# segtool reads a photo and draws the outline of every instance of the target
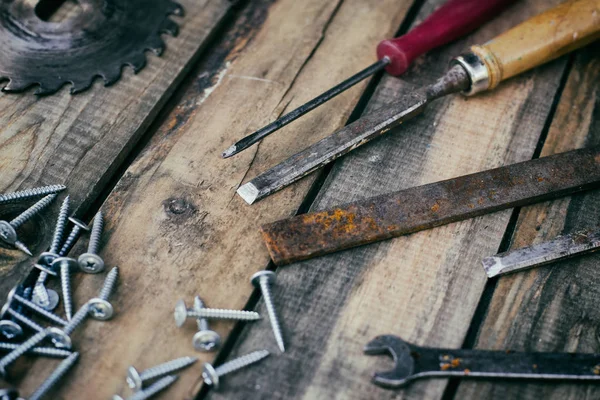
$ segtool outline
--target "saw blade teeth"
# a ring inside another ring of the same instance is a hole
[[[179,28],[178,24],[170,19],[166,18],[161,24],[161,25],[159,29],[159,33],[166,33],[170,34],[175,37],[177,36],[179,32]]]
[[[157,36],[151,38],[149,38],[147,42],[145,50],[147,50],[152,51],[155,55],[160,56],[162,55],[166,46],[164,41],[163,41],[161,37]]]
[[[91,78],[87,80],[75,81],[70,81],[70,82],[72,86],[70,90],[71,95],[72,94],[77,94],[82,92],[88,89],[92,86],[93,78]]]
[[[33,82],[22,81],[15,78],[10,78],[9,82],[2,88],[2,91],[7,92],[21,92],[36,84],[37,83]]]
[[[168,14],[174,15],[179,17],[183,17],[185,15],[185,11],[182,5],[178,3],[174,2],[171,2],[168,7],[168,11],[167,9]]]
[[[53,81],[51,82],[44,82],[40,83],[34,94],[38,96],[42,96],[49,95],[55,93],[61,89],[64,84],[66,84],[66,82],[60,81]]]
[[[135,74],[136,73],[137,74],[140,70],[144,68],[146,64],[146,57],[144,53],[140,53],[140,54],[135,55],[133,59],[130,60],[125,64],[133,68]]]
[[[101,74],[104,84],[104,86],[108,86],[112,85],[117,82],[120,78],[122,73],[120,64],[119,66],[112,67],[105,71]]]

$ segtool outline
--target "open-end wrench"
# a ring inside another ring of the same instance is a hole
[[[390,354],[395,364],[393,370],[375,373],[372,379],[374,384],[387,388],[396,388],[401,387],[418,378],[427,377],[449,377],[453,376],[485,378],[510,378],[580,380],[600,380],[600,354],[498,351],[463,349],[444,349],[421,347],[409,343],[396,336],[384,335],[375,338],[365,346],[364,352],[369,355]]]

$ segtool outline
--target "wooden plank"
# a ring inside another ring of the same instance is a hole
[[[9,191],[51,183],[63,183],[67,185],[77,214],[82,215],[99,194],[170,96],[207,42],[210,34],[221,24],[232,5],[226,0],[208,0],[200,1],[186,0],[181,2],[187,12],[184,18],[173,17],[180,26],[180,35],[176,38],[165,36],[167,48],[162,57],[148,56],[148,66],[137,75],[132,75],[130,68],[125,68],[122,79],[111,88],[104,88],[98,80],[88,92],[72,97],[66,87],[53,96],[38,98],[30,91],[21,95],[0,93],[0,191]],[[6,293],[29,272],[30,261],[20,252],[0,247],[0,293]],[[24,226],[25,241],[34,253],[39,254],[50,242],[54,217],[52,212]]]
[[[486,281],[480,262],[481,257],[497,250],[511,213],[506,211],[299,263],[280,269],[274,293],[288,345],[285,355],[277,352],[267,318],[244,329],[230,358],[258,349],[267,348],[275,353],[270,359],[254,367],[228,376],[220,390],[209,395],[211,399],[246,398],[362,399],[367,398],[440,398],[446,385],[446,380],[420,381],[403,390],[388,391],[373,386],[368,379],[375,370],[389,368],[390,360],[363,356],[361,347],[378,334],[397,334],[420,345],[460,347]],[[335,165],[312,209],[317,210],[383,193],[453,177],[531,158],[544,126],[565,67],[564,58],[504,83],[494,92],[467,99],[457,95],[437,102],[422,116],[349,155]],[[409,86],[431,81],[444,70],[448,60],[472,43],[481,43],[521,21],[552,6],[550,2],[538,0],[522,1],[467,39],[428,56],[402,80],[386,79],[373,98],[370,109],[384,105]],[[262,314],[266,313],[261,301],[256,309]]]
[[[593,254],[506,276],[499,278],[476,342],[476,348],[534,351],[600,352],[598,337],[600,322],[597,305],[600,297],[598,264],[600,260],[600,254]],[[541,155],[549,155],[579,148],[600,144],[600,44],[596,43],[577,57],[567,82]],[[600,216],[600,192],[596,190],[588,193],[524,208],[520,213],[510,248],[518,248],[551,239],[562,233],[567,233],[584,228],[597,226]],[[570,399],[597,398],[600,394],[600,387],[592,384],[507,383],[463,382],[459,387],[456,398],[463,399],[471,398]]]
[[[142,368],[193,352],[190,342],[194,332],[194,323],[178,330],[172,320],[172,310],[177,298],[185,298],[189,304],[194,294],[200,294],[209,306],[239,308],[244,306],[253,289],[249,281],[250,275],[268,265],[268,255],[261,242],[258,227],[261,222],[294,214],[312,181],[306,181],[255,207],[248,207],[234,192],[243,179],[286,157],[344,124],[365,86],[361,84],[291,125],[260,145],[229,160],[220,160],[220,152],[243,134],[263,124],[287,109],[294,107],[373,61],[375,44],[381,39],[394,33],[411,5],[411,1],[306,1],[282,0],[272,4],[268,1],[252,2],[254,7],[263,7],[267,19],[238,42],[215,77],[213,86],[199,90],[194,82],[136,162],[127,171],[105,205],[108,241],[104,253],[108,264],[121,266],[123,283],[115,298],[118,316],[108,324],[90,322],[73,339],[85,349],[79,366],[56,396],[75,399],[85,391],[103,399],[125,390],[125,369],[132,364]],[[179,382],[163,398],[193,398],[199,387],[199,366],[181,376]],[[40,360],[23,383],[23,387],[32,388],[56,364]],[[97,291],[101,280],[84,277],[76,292],[77,305]],[[225,339],[233,324],[216,322],[213,326]],[[213,360],[214,354],[198,354],[204,360]]]

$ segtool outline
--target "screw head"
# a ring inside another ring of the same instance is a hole
[[[12,301],[12,298],[10,303],[8,301],[4,304],[0,310],[0,319],[5,319],[3,318],[7,317],[8,310],[10,309]]]
[[[32,298],[32,302],[48,311],[53,311],[58,305],[60,301],[60,298],[58,294],[55,290],[46,288],[48,296],[48,303],[43,303],[41,298],[34,293]]]
[[[266,277],[268,283],[271,284],[275,282],[276,276],[274,272],[266,270],[262,271],[260,271],[254,274],[251,278],[251,282],[254,286],[259,287],[260,285],[261,278]]]
[[[174,317],[177,328],[183,326],[187,318],[187,308],[185,303],[184,300],[178,300],[175,306],[174,313]]]
[[[39,256],[38,260],[38,264],[46,266],[50,266],[53,262],[55,259],[59,257],[57,254],[49,252],[44,252]]]
[[[94,319],[103,321],[111,319],[114,313],[114,309],[110,302],[99,298],[94,298],[88,301],[89,307],[88,314]]]
[[[73,271],[76,267],[77,269],[79,265],[75,259],[68,257],[59,257],[54,260],[51,265],[51,268],[55,270],[56,271],[58,271],[64,267],[67,267],[69,271]]]
[[[140,375],[136,368],[132,366],[128,368],[126,381],[129,387],[133,390],[137,391],[142,389],[143,385],[143,383]]]
[[[205,352],[209,352],[214,350],[219,347],[220,343],[220,335],[216,332],[212,330],[205,330],[201,331],[198,331],[193,337],[192,343],[194,348],[198,351]]]
[[[216,389],[218,389],[219,385],[219,377],[216,371],[213,366],[209,363],[204,363],[203,368],[202,377],[205,383],[212,386]]]
[[[102,258],[96,254],[90,253],[85,253],[80,255],[78,259],[78,263],[79,267],[83,272],[92,274],[96,274],[102,272],[105,268],[105,264]]]
[[[86,224],[82,221],[78,219],[73,217],[70,217],[67,219],[75,225],[79,227],[84,231],[89,231],[90,229],[87,224]]]
[[[0,323],[0,332],[8,339],[12,339],[19,336],[23,335],[23,330],[21,326],[13,321],[7,320],[2,320]]]
[[[57,271],[56,271],[51,267],[47,266],[51,264],[44,264],[38,263],[40,264],[34,264],[34,266],[35,268],[45,272],[49,275],[53,276],[57,276]]]
[[[11,226],[9,222],[1,220],[0,221],[0,240],[1,240],[9,244],[14,245],[18,238],[15,229]]]
[[[72,342],[70,338],[64,331],[56,327],[52,327],[47,329],[48,333],[48,337],[52,340],[56,348],[71,349],[72,345]]]
[[[19,396],[19,392],[15,389],[9,388],[5,389],[0,389],[0,400],[17,400]]]

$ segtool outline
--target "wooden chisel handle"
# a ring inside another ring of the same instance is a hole
[[[380,60],[386,57],[391,61],[386,68],[387,73],[397,76],[405,72],[414,59],[433,49],[462,37],[496,16],[505,8],[517,0],[449,0],[435,11],[426,19],[406,34],[396,38],[382,41],[377,48],[377,55]]]
[[[458,57],[452,61],[463,65],[469,74],[472,82],[471,88],[466,94],[472,94],[494,88],[502,81],[547,62],[588,44],[600,38],[600,0],[571,0],[534,17],[526,21],[486,43],[481,45],[471,47],[471,52]]]

